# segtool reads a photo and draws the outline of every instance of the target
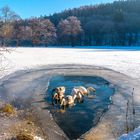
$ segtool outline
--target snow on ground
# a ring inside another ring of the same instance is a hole
[[[118,140],[140,140],[140,127],[136,128],[133,132],[128,133],[130,134],[125,134],[121,136]]]
[[[126,50],[122,50],[118,49],[116,50],[110,49],[112,50],[98,49],[84,49],[76,48],[78,49],[70,48],[20,48],[16,48],[10,53],[6,53],[5,56],[6,57],[3,62],[0,67],[4,67],[4,69],[6,65],[6,68],[4,72],[0,71],[0,76],[1,78],[6,75],[18,70],[20,70],[34,68],[44,65],[53,64],[77,64],[94,65],[103,67],[115,70],[116,71],[120,72],[137,79],[139,80],[140,78],[140,50],[132,50],[134,51]],[[118,140],[137,140],[137,137],[139,136],[138,140],[139,138],[140,140],[140,126],[139,128],[135,129],[135,131],[130,133],[128,135],[124,135]]]
[[[54,64],[83,64],[100,66],[112,69],[116,71],[118,71],[125,74],[138,79],[140,78],[140,50],[131,51],[129,50],[123,51],[125,50],[107,50],[99,49],[101,50],[95,49],[86,49],[60,48],[16,48],[18,49],[14,49],[14,51],[5,55],[6,59],[2,65],[7,67],[4,74],[0,76],[1,77],[17,70],[24,69],[29,69],[34,67],[38,67],[43,65]]]

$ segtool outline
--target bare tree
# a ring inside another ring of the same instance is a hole
[[[14,12],[7,6],[3,7],[0,11],[1,12],[0,15],[0,19],[1,23],[0,30],[1,44],[1,46],[5,46],[8,44],[6,44],[11,37],[12,37],[13,27],[13,23],[14,21],[19,19],[19,16]]]
[[[71,46],[74,46],[75,44],[75,39],[79,33],[80,34],[82,31],[82,29],[80,21],[76,18],[78,17],[72,16],[68,17],[67,19],[63,20],[60,21],[58,25],[58,29],[60,37],[61,36],[65,36],[65,35],[69,36],[71,44]]]
[[[56,38],[56,30],[54,26],[50,20],[46,19],[44,20],[40,20],[40,25],[41,35],[41,39],[42,43],[46,46],[48,46],[48,43],[52,41],[53,41],[54,38]]]
[[[48,44],[51,40],[52,39],[55,37],[56,37],[56,30],[54,26],[51,22],[51,21],[47,19],[43,20],[45,19],[41,20],[36,18],[34,18],[30,20],[30,24],[29,24],[32,30],[32,41],[33,45],[38,45],[42,44],[46,46],[48,46]]]
[[[16,42],[16,46],[22,45],[20,44],[24,41],[30,40],[32,36],[32,31],[31,27],[27,24],[24,23],[26,22],[22,20],[18,20],[14,22],[13,27],[13,33],[12,37],[15,42]]]
[[[8,42],[11,39],[13,31],[13,23],[14,21],[19,19],[19,15],[18,17],[17,14],[11,10],[8,6],[6,6],[1,9],[0,10],[0,72],[2,72],[2,74],[7,67],[6,65],[8,65],[3,63],[3,62],[5,59],[5,53],[10,52],[11,52],[11,49],[10,49],[6,47]]]

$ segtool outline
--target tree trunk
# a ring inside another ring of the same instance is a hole
[[[74,47],[75,45],[74,41],[74,37],[72,35],[71,38],[71,46]]]

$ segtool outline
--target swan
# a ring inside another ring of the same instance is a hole
[[[64,107],[68,106],[73,106],[74,104],[75,99],[74,96],[70,95],[67,95],[65,98],[63,97],[60,103],[60,107],[66,108]]]
[[[57,87],[52,90],[52,105],[54,102],[54,100],[57,105],[59,101],[60,103],[61,101],[64,96],[65,92],[65,87],[61,86],[63,87]]]
[[[78,94],[78,92],[80,92],[82,96],[88,95],[92,92],[96,92],[96,90],[92,87],[90,87],[86,88],[82,86],[77,86],[79,87],[74,87],[72,90],[72,94],[73,96]]]

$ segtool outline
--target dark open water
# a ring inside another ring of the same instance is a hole
[[[49,84],[47,93],[46,97],[46,101],[50,104],[48,108],[49,108],[52,114],[54,119],[57,123],[70,139],[76,139],[89,130],[99,122],[100,118],[108,109],[108,107],[111,103],[110,97],[114,94],[114,86],[104,79],[100,77],[84,76],[66,76],[60,75],[58,76],[52,77]],[[64,113],[64,111],[60,110],[60,109],[59,105],[55,105],[54,108],[51,104],[51,92],[53,88],[57,87],[58,86],[65,86],[66,88],[66,95],[71,94],[71,91],[74,86],[83,86],[87,87],[91,86],[95,88],[96,90],[96,96],[94,99],[90,99],[87,97],[84,98],[84,102],[82,103],[77,103],[71,108],[67,108]]]

